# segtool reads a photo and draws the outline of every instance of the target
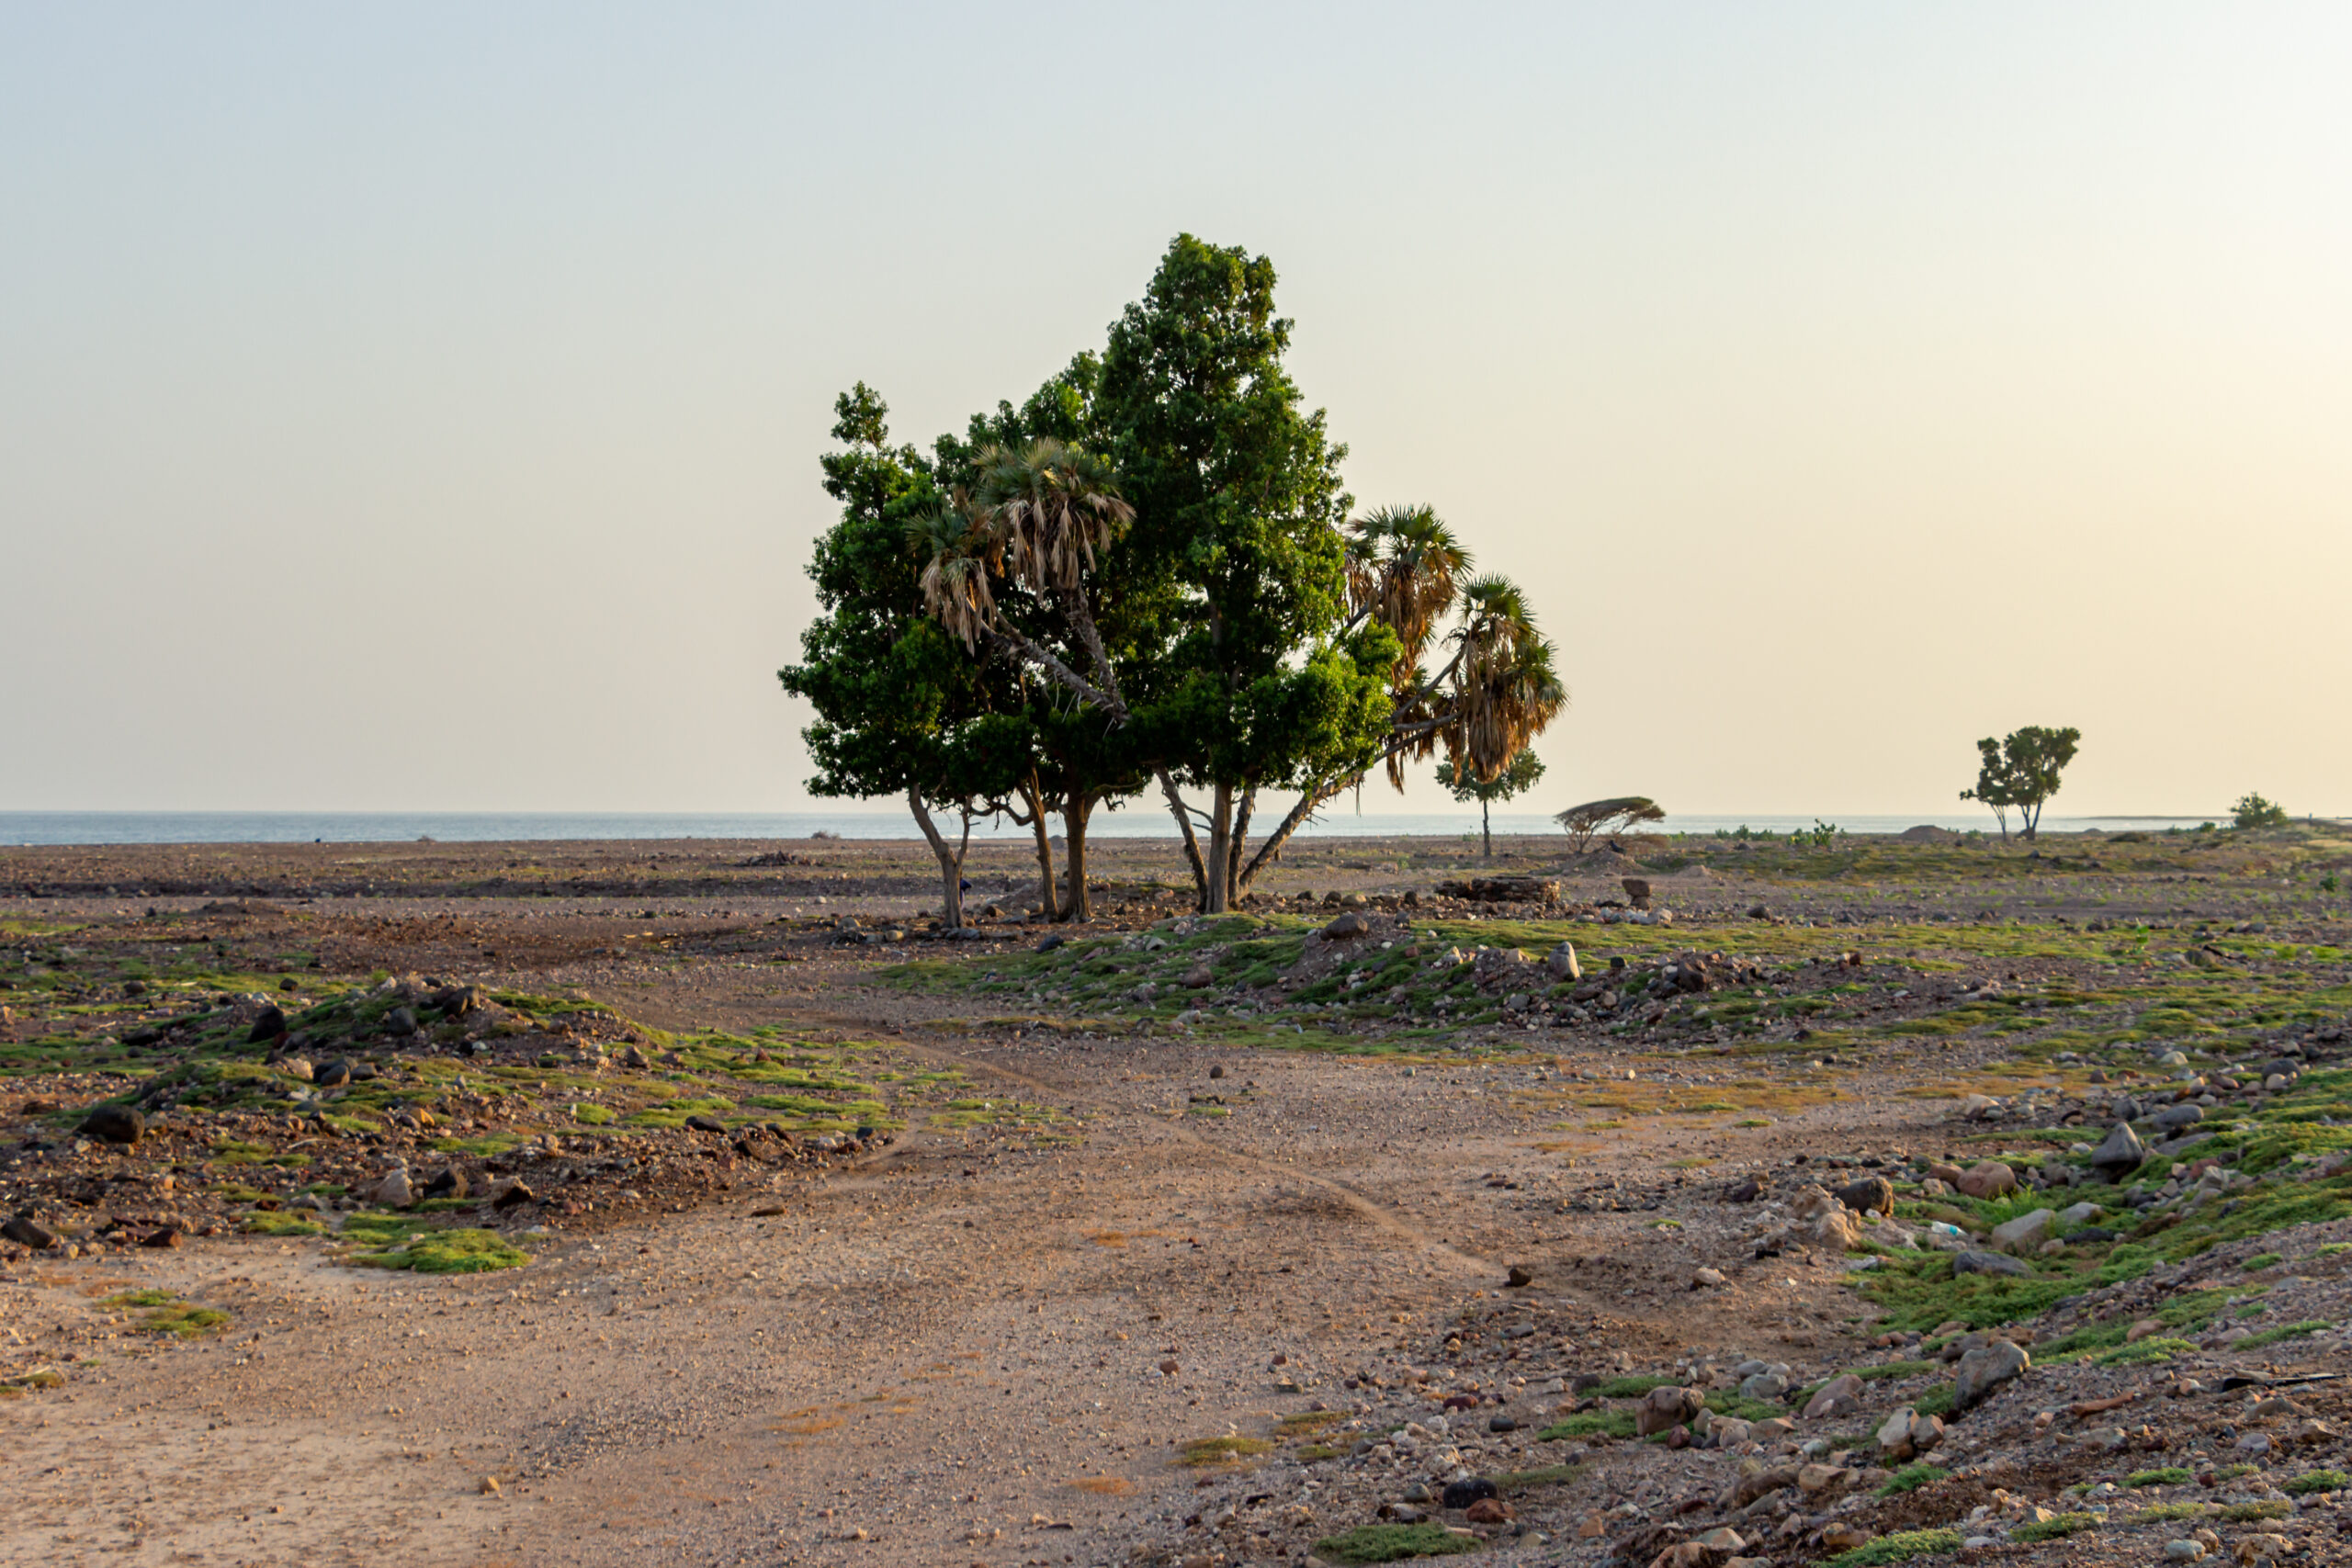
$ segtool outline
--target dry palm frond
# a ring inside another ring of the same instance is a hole
[[[1011,574],[1036,592],[1076,590],[1084,572],[1095,569],[1097,552],[1106,548],[1134,515],[1133,508],[1118,495],[1116,482],[1107,462],[1086,450],[1046,438],[1017,455],[999,446],[982,454],[978,500],[989,509],[1004,547]]]
[[[1567,694],[1555,671],[1553,647],[1537,633],[1521,592],[1506,579],[1487,577],[1475,581],[1462,590],[1466,619],[1453,636],[1461,645],[1453,677],[1452,719],[1442,739],[1457,774],[1488,782],[1497,777],[1566,705]]]
[[[910,547],[924,563],[918,579],[927,611],[971,650],[983,631],[995,623],[996,612],[989,579],[1001,559],[1002,547],[989,526],[988,515],[959,491],[951,502],[914,517],[906,526]]]

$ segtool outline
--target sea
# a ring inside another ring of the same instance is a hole
[[[612,840],[794,840],[828,835],[849,839],[914,839],[922,836],[909,812],[840,809],[827,812],[717,813],[0,811],[0,846],[323,842],[370,843]],[[1928,813],[1871,816],[1672,815],[1641,831],[1712,837],[1719,833],[1808,831],[1825,825],[1859,834],[1892,834],[1923,824],[1959,830],[1997,831],[1989,815]],[[1302,837],[1476,836],[1481,829],[1477,813],[1353,812],[1340,802],[1302,830]],[[2188,829],[2229,817],[2219,813],[2203,816],[2044,817],[2045,831]],[[1175,837],[1175,826],[1166,811],[1136,804],[1094,816],[1089,832],[1095,837]],[[1555,835],[1561,830],[1549,814],[1496,812],[1491,826],[1497,835]],[[974,837],[1024,837],[1027,829],[1001,821],[975,824]],[[1261,831],[1280,821],[1280,811],[1261,811],[1252,825]]]

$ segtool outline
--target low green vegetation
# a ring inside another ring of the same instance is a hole
[[[1319,1540],[1315,1546],[1316,1554],[1330,1562],[1345,1563],[1384,1563],[1419,1558],[1464,1553],[1478,1550],[1483,1543],[1477,1537],[1453,1534],[1436,1523],[1421,1523],[1410,1525],[1381,1524],[1359,1526],[1344,1534]]]
[[[2010,1540],[2027,1543],[2064,1539],[2082,1532],[2098,1529],[2100,1522],[2097,1516],[2086,1512],[2059,1513],[2047,1519],[2024,1523],[2012,1528],[2009,1533]]]
[[[150,1289],[117,1294],[103,1301],[101,1306],[133,1313],[133,1325],[140,1332],[183,1339],[195,1339],[223,1328],[232,1319],[227,1312],[197,1306],[165,1291]]]
[[[1598,1436],[1631,1439],[1635,1434],[1635,1420],[1630,1410],[1582,1411],[1544,1428],[1536,1434],[1538,1441],[1555,1441]]]
[[[2281,1489],[2292,1495],[2303,1495],[2341,1491],[2352,1486],[2352,1481],[2343,1471],[2330,1468],[2314,1470],[2288,1481]]]
[[[2187,1469],[2178,1467],[2165,1467],[2132,1472],[2127,1478],[2124,1484],[2133,1488],[2186,1484],[2193,1479],[2193,1472]]]
[[[1948,1528],[1901,1531],[1887,1535],[1823,1561],[1820,1568],[1888,1568],[1921,1558],[1957,1552],[1964,1542],[1959,1531]]]
[[[437,1229],[422,1218],[370,1212],[351,1216],[343,1227],[342,1238],[354,1248],[345,1260],[359,1265],[426,1273],[474,1273],[518,1267],[529,1262],[531,1258],[494,1231],[471,1228]]]
[[[1178,1462],[1190,1468],[1237,1462],[1261,1455],[1271,1450],[1274,1445],[1270,1440],[1233,1436],[1190,1440],[1181,1447]]]
[[[1943,1468],[1922,1461],[1904,1465],[1878,1488],[1878,1495],[1889,1496],[1909,1492],[1948,1477],[1951,1472]]]

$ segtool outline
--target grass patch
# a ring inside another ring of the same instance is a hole
[[[1306,1411],[1285,1416],[1279,1420],[1275,1429],[1278,1437],[1292,1438],[1317,1433],[1346,1419],[1346,1413],[1338,1411]]]
[[[1528,1471],[1497,1472],[1487,1477],[1503,1496],[1517,1496],[1539,1487],[1562,1483],[1573,1478],[1583,1467],[1576,1463],[1545,1467]]]
[[[2071,1512],[2054,1515],[2051,1519],[2024,1523],[2010,1529],[2010,1540],[2018,1542],[2033,1542],[2064,1539],[2084,1531],[2097,1529],[2100,1522],[2095,1515],[2086,1512]]]
[[[2253,1334],[2236,1342],[2236,1348],[2254,1348],[2307,1336],[2326,1330],[2333,1326],[2330,1323],[2319,1320],[2311,1320],[2282,1325]]]
[[[326,1231],[325,1224],[314,1219],[300,1217],[293,1213],[263,1212],[246,1214],[239,1222],[239,1229],[245,1234],[281,1237],[321,1235]]]
[[[1631,1411],[1587,1411],[1574,1415],[1538,1432],[1535,1439],[1539,1441],[1555,1441],[1595,1436],[1631,1439],[1635,1434],[1635,1420]]]
[[[1640,1398],[1657,1387],[1677,1385],[1679,1380],[1670,1376],[1652,1375],[1618,1376],[1604,1382],[1592,1391],[1596,1397],[1610,1399]]]
[[[1437,1524],[1426,1523],[1411,1525],[1379,1524],[1360,1526],[1341,1535],[1318,1540],[1314,1549],[1320,1557],[1344,1563],[1380,1563],[1473,1551],[1483,1544],[1476,1537],[1453,1534]]]
[[[2106,1366],[2159,1365],[2168,1363],[2175,1355],[2192,1353],[2196,1348],[2191,1342],[2181,1338],[2157,1336],[2104,1352],[2095,1358],[2097,1364]]]
[[[2281,1489],[2292,1495],[2303,1495],[2341,1491],[2352,1486],[2352,1480],[2343,1471],[2330,1468],[2312,1471],[2287,1482]]]
[[[2248,1258],[2240,1264],[2241,1269],[2247,1272],[2256,1271],[2275,1266],[2283,1260],[2283,1255],[2274,1252],[2268,1252]]]
[[[120,1293],[100,1303],[103,1307],[136,1312],[135,1325],[141,1332],[192,1340],[220,1329],[231,1322],[230,1314],[214,1309],[199,1308],[164,1291],[149,1289]]]
[[[1948,1477],[1951,1472],[1942,1467],[1921,1461],[1917,1461],[1905,1465],[1894,1472],[1878,1490],[1879,1496],[1890,1496],[1904,1494]]]
[[[2243,1523],[2290,1517],[2293,1510],[2291,1504],[2279,1500],[2261,1500],[2223,1506],[2217,1517],[2222,1522]]]
[[[1199,1467],[1235,1462],[1267,1453],[1274,1446],[1270,1440],[1228,1436],[1188,1441],[1182,1447],[1177,1462],[1187,1467]]]
[[[1964,1541],[1959,1530],[1946,1529],[1898,1531],[1825,1560],[1819,1568],[1888,1568],[1921,1556],[1956,1552]]]
[[[347,1260],[359,1265],[428,1273],[467,1273],[490,1271],[526,1265],[531,1258],[495,1232],[482,1229],[433,1229],[418,1219],[378,1213],[355,1215],[345,1224],[344,1237],[359,1247]]]
[[[2194,1478],[2190,1470],[2178,1467],[2165,1467],[2133,1472],[2127,1477],[2125,1484],[2133,1488],[2154,1486],[2186,1484]]]

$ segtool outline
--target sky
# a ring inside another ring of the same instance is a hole
[[[1100,344],[1179,231],[1272,256],[1306,399],[1328,411],[1360,503],[1428,502],[1532,598],[1573,693],[1526,810],[1639,792],[1681,813],[1949,813],[1975,773],[1974,739],[2028,724],[2076,725],[2086,739],[2052,813],[2214,813],[2251,788],[2301,811],[2352,813],[2352,9],[2335,5],[1283,6],[0,6],[0,809],[793,810],[808,807],[802,708],[775,681],[816,608],[803,566],[832,513],[818,474],[836,392],[862,378],[889,399],[895,434],[923,443]],[[1428,779],[1364,809],[1443,809]]]

